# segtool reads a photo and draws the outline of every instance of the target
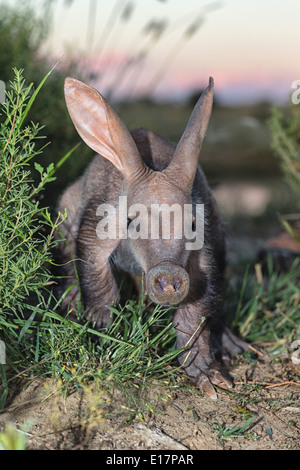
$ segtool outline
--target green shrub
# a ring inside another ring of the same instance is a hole
[[[50,274],[46,263],[50,261],[50,253],[54,243],[53,234],[58,221],[53,222],[47,208],[41,208],[39,196],[45,185],[53,179],[54,164],[50,164],[45,170],[36,160],[35,166],[39,176],[39,182],[34,184],[29,166],[30,161],[41,155],[43,147],[37,147],[41,127],[37,124],[24,125],[24,121],[36,95],[31,95],[32,85],[24,88],[24,79],[21,71],[15,70],[15,81],[10,83],[10,88],[7,92],[6,100],[2,107],[2,113],[6,118],[0,129],[0,257],[1,266],[0,277],[0,321],[9,323],[11,316],[23,318],[29,295],[35,294],[40,301],[43,290],[50,280]],[[15,332],[15,326],[10,332]]]
[[[42,142],[40,134],[41,128],[38,123],[24,124],[31,107],[41,87],[50,74],[50,71],[33,94],[33,84],[26,87],[22,72],[14,69],[15,79],[7,87],[6,100],[1,107],[2,121],[0,128],[0,262],[0,339],[5,342],[7,349],[7,355],[19,363],[26,348],[22,340],[29,325],[39,313],[47,312],[49,300],[48,288],[52,281],[49,266],[51,262],[51,251],[55,244],[53,236],[54,231],[59,225],[59,220],[53,221],[47,208],[41,207],[39,197],[46,184],[53,180],[54,165],[50,164],[47,168],[43,169],[42,165],[36,161],[41,155],[45,145],[37,145]],[[33,180],[30,165],[33,160],[39,177],[36,184]],[[0,365],[1,369],[2,381],[6,381],[4,367]]]
[[[300,206],[300,108],[295,105],[285,113],[278,108],[273,108],[272,115],[270,120],[271,136],[271,145],[274,152],[278,156],[282,171],[289,186],[294,192],[297,198]]]

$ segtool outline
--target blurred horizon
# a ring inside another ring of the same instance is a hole
[[[41,50],[52,66],[60,58],[62,67],[71,60],[77,61],[83,69],[89,72],[89,82],[113,101],[134,99],[145,96],[160,101],[184,101],[193,93],[205,88],[210,75],[214,77],[216,94],[219,104],[230,106],[256,104],[260,102],[284,105],[290,100],[292,82],[300,78],[296,58],[296,51],[299,35],[298,19],[300,11],[300,4],[295,0],[289,0],[289,4],[275,0],[241,2],[236,0],[138,0],[34,0],[34,12],[42,17],[49,29],[47,37],[43,42]],[[32,0],[2,0],[0,4],[15,5],[21,10],[23,5],[33,4]]]
[[[142,96],[149,96],[158,100],[185,100],[188,95],[205,87],[210,76],[214,76],[216,93],[219,102],[224,105],[253,104],[263,101],[284,104],[289,100],[292,82],[300,77],[297,69],[296,50],[299,35],[298,16],[300,5],[296,0],[289,0],[289,9],[283,1],[271,0],[241,2],[237,0],[212,1],[186,0],[116,0],[108,2],[101,0],[52,0],[53,16],[49,38],[43,48],[49,57],[67,59],[71,56],[76,58],[91,71],[92,84],[104,94],[108,94],[112,100],[136,98]],[[41,8],[44,1],[38,0],[38,4]]]

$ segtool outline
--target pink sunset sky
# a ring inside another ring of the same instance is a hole
[[[152,96],[163,99],[174,97],[179,99],[204,86],[210,75],[214,77],[217,97],[225,104],[249,103],[264,100],[281,103],[287,101],[292,91],[291,85],[294,80],[300,79],[299,45],[300,41],[300,0],[227,0],[221,1],[193,0],[57,0],[53,4],[54,15],[50,38],[47,45],[47,52],[51,55],[61,56],[76,52],[96,72],[101,73],[94,84],[103,94],[113,90],[113,98],[120,96],[131,97],[150,92]],[[161,36],[155,41],[154,29],[148,28],[150,24],[165,25]],[[144,60],[133,64],[132,59],[147,51]]]

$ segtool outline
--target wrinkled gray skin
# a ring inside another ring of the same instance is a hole
[[[64,263],[76,257],[82,298],[89,318],[100,329],[107,325],[110,313],[107,306],[113,304],[118,297],[118,286],[113,273],[112,266],[132,275],[145,274],[147,290],[153,302],[166,305],[179,305],[173,320],[176,327],[178,348],[187,347],[179,359],[194,384],[215,399],[217,395],[212,384],[232,388],[233,382],[222,370],[217,358],[226,360],[245,349],[246,345],[227,329],[218,316],[222,296],[225,253],[223,226],[213,195],[197,162],[201,145],[208,123],[212,107],[213,79],[197,103],[180,143],[176,146],[149,131],[141,129],[129,133],[116,114],[97,91],[74,79],[67,78],[65,85],[66,101],[70,115],[78,132],[86,143],[99,154],[91,163],[82,177],[66,190],[60,201],[59,210],[67,209],[68,216],[62,227],[62,231],[68,242],[69,248],[65,245],[61,248]],[[150,204],[205,204],[205,240],[202,250],[185,250],[185,239],[127,240],[99,240],[96,234],[96,228],[100,219],[96,215],[97,207],[104,202],[118,207],[119,195],[127,195],[129,206],[134,203],[142,203],[150,210]],[[72,263],[65,265],[65,272],[69,277],[64,288],[74,283],[75,276]],[[74,302],[78,293],[73,289],[65,302]]]

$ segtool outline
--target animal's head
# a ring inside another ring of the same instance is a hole
[[[196,214],[191,215],[192,201],[191,194],[196,172],[200,148],[208,125],[213,103],[213,81],[211,77],[208,87],[202,94],[193,111],[189,121],[170,163],[163,171],[155,171],[148,168],[145,164],[130,133],[112,108],[96,90],[73,78],[67,78],[65,82],[65,94],[68,111],[79,134],[88,146],[111,162],[123,175],[123,196],[127,197],[127,218],[129,239],[133,246],[134,251],[145,273],[147,292],[154,302],[166,305],[174,305],[180,303],[186,296],[189,290],[189,277],[185,269],[189,258],[189,252],[186,248],[186,244],[189,239],[186,234],[188,222],[195,224]]]

